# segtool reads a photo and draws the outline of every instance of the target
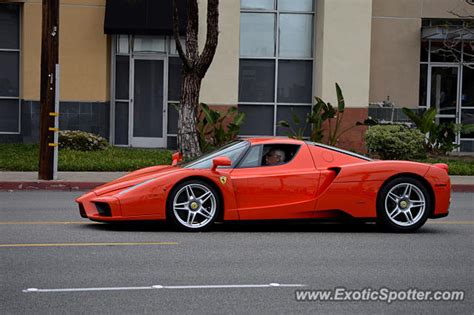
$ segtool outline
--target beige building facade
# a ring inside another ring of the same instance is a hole
[[[451,29],[469,28],[468,21],[474,7],[464,0],[404,0],[398,1],[366,0],[220,0],[219,44],[212,64],[203,82],[199,100],[222,111],[233,105],[246,114],[246,121],[241,130],[242,135],[285,135],[287,131],[276,124],[282,119],[291,121],[292,112],[303,118],[310,110],[316,95],[335,104],[335,82],[339,83],[345,96],[346,108],[344,127],[348,127],[371,116],[402,120],[399,107],[424,108],[434,106],[450,110],[440,111],[439,120],[473,124],[474,109],[469,106],[473,83],[468,59],[461,57],[471,55],[473,39],[460,39],[461,55],[459,60],[428,58],[443,41],[440,34],[444,21],[454,22]],[[119,19],[123,25],[108,23],[119,17],[121,0],[60,0],[60,11],[60,128],[85,130],[103,135],[114,145],[145,147],[172,147],[176,146],[177,114],[175,107],[179,100],[181,66],[169,29],[154,30],[152,24],[138,30],[133,19]],[[42,4],[40,0],[0,1],[0,39],[0,142],[38,142]],[[364,152],[363,138],[365,127],[355,127],[342,138],[339,146]],[[207,1],[199,0],[200,20],[200,49],[205,45]],[[459,135],[456,140],[463,151],[473,151],[474,135]],[[440,103],[442,93],[453,100],[448,107]],[[140,0],[135,3],[146,3],[151,0]]]

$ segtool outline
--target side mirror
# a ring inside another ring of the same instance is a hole
[[[232,161],[227,157],[223,156],[220,156],[213,159],[212,164],[211,171],[216,171],[217,167],[220,166],[230,166],[232,165]]]
[[[179,164],[177,163],[182,161],[182,155],[180,152],[176,152],[172,154],[172,164],[170,165],[175,166],[177,166],[175,165]]]

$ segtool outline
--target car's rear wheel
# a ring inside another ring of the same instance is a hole
[[[420,228],[426,221],[428,217],[432,202],[428,191],[424,185],[417,179],[409,177],[400,177],[392,180],[385,185],[380,192],[377,201],[377,207],[378,221],[381,225],[389,230],[397,232],[413,232]]]
[[[221,204],[219,196],[215,188],[205,182],[197,180],[192,180],[180,184],[174,188],[168,201],[168,205],[167,214],[169,219],[179,228],[186,231],[202,231],[208,229],[215,221],[221,208]]]

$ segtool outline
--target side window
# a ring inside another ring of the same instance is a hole
[[[229,158],[232,162],[231,168],[235,166],[241,156],[246,152],[250,144],[246,141],[236,141],[225,146],[213,152],[207,154],[200,157],[196,160],[184,166],[187,168],[202,169],[210,168],[212,164],[212,160],[216,157],[221,156],[225,156]],[[228,167],[218,167],[221,168],[230,168]]]
[[[264,145],[263,150],[263,155],[261,163],[262,166],[272,166],[285,164],[291,161],[297,153],[300,147],[299,145],[287,144],[271,144],[269,145]]]
[[[257,167],[261,165],[261,156],[262,146],[260,145],[256,145],[251,148],[248,153],[242,161],[239,167],[242,168]]]
[[[268,144],[266,145],[257,145],[252,147],[242,161],[238,167],[241,168],[245,168],[267,166],[273,166],[285,164],[291,161],[297,153],[300,147],[299,145],[287,144]]]

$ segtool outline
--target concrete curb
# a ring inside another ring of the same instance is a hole
[[[468,184],[452,184],[451,186],[451,190],[454,192],[474,192],[474,185]]]
[[[6,181],[4,182],[0,182],[0,191],[34,190],[45,190],[68,191],[86,191],[91,190],[97,187],[106,183],[107,182],[85,182],[63,181]],[[474,192],[474,184],[452,184],[451,188],[453,192]]]

